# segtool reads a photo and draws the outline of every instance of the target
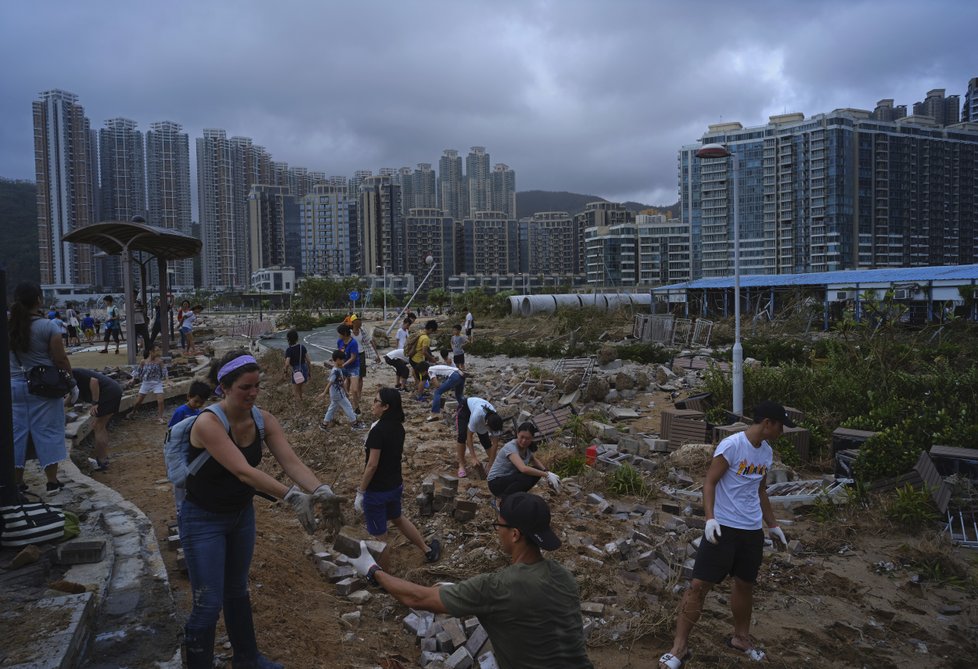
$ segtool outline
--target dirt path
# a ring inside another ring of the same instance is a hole
[[[920,565],[901,566],[901,546],[915,544],[916,538],[881,528],[820,526],[803,521],[786,529],[789,539],[798,538],[811,552],[796,556],[781,553],[766,557],[756,593],[753,631],[770,653],[769,667],[973,667],[978,656],[978,606],[964,588],[933,585],[927,577],[913,584],[913,575],[922,573]],[[397,655],[415,663],[419,651],[400,625],[406,609],[378,591],[361,608],[361,622],[351,629],[339,617],[358,608],[333,594],[333,587],[320,576],[309,557],[318,539],[304,534],[289,509],[257,499],[258,537],[251,574],[251,587],[260,649],[288,667],[373,667]],[[447,425],[423,422],[428,408],[405,398],[409,439],[405,453],[405,511],[425,534],[438,534],[445,545],[443,562],[428,568],[417,550],[392,532],[393,572],[425,583],[458,579],[506,565],[490,534],[491,511],[486,507],[473,522],[462,524],[442,515],[418,519],[413,500],[425,475],[453,471],[453,437]],[[608,563],[595,574],[578,575],[587,599],[607,598],[635,614],[619,616],[592,637],[591,658],[598,669],[654,667],[656,658],[670,645],[677,596],[672,583],[644,582],[639,598]],[[156,423],[150,410],[135,421],[118,421],[111,429],[112,469],[94,476],[139,505],[153,521],[161,546],[176,516],[160,450],[165,428]],[[280,418],[298,454],[338,492],[352,496],[362,464],[362,437],[343,426],[325,435],[315,427],[324,407],[308,396],[302,407],[293,402],[278,370],[268,373],[259,403]],[[695,655],[687,667],[726,667],[748,663],[722,643],[729,633],[728,587],[722,585],[712,594],[691,642]],[[623,536],[623,525],[607,516],[597,519],[580,501],[542,491],[554,508],[555,524],[575,536],[589,535],[597,545]],[[175,553],[163,551],[177,602],[185,614],[189,607],[189,580],[175,568]],[[553,557],[572,564],[584,550],[578,542],[569,540]],[[378,378],[370,375],[364,397],[371,398]],[[880,562],[894,562],[893,570],[874,568]],[[461,489],[483,484],[466,479]],[[315,378],[312,390],[322,389],[322,378]],[[665,400],[652,394],[643,403]],[[347,522],[362,528],[350,512]],[[269,472],[277,473],[277,466],[266,463]]]

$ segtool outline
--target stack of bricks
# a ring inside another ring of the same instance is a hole
[[[463,499],[458,496],[459,478],[448,475],[441,475],[436,478],[428,477],[422,483],[421,493],[416,497],[420,516],[427,517],[431,516],[438,512],[444,512],[461,522],[467,522],[473,520],[477,513],[479,506],[478,502],[472,499]],[[475,489],[470,489],[471,494]]]
[[[403,621],[405,630],[416,637],[421,650],[419,664],[426,669],[498,669],[486,631],[474,616],[464,620],[443,614],[436,615],[431,613],[412,609]]]
[[[365,603],[372,595],[362,587],[366,584],[357,574],[355,570],[349,563],[349,559],[358,557],[360,553],[360,540],[354,536],[349,528],[345,528],[337,535],[331,550],[318,550],[312,554],[317,568],[324,578],[335,586],[337,596],[345,597],[355,604]],[[365,542],[368,550],[382,568],[388,569],[389,556],[385,542],[371,540]]]

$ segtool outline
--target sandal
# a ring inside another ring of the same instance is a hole
[[[464,478],[468,475],[467,474],[466,470],[463,468],[459,468],[457,472],[457,477],[460,478]]]
[[[766,660],[766,653],[762,649],[758,648],[752,644],[748,648],[744,649],[734,645],[733,641],[734,637],[731,636],[726,639],[726,645],[733,650],[743,653],[750,661],[759,662]]]
[[[664,665],[669,669],[679,669],[691,658],[691,654],[688,650],[687,653],[681,658],[667,652],[660,657],[658,661],[659,665]]]

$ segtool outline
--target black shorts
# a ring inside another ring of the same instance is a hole
[[[395,369],[396,376],[402,379],[406,379],[410,376],[410,372],[406,363],[402,360],[385,356],[383,359],[389,365]]]
[[[453,361],[456,366],[460,365],[464,365],[465,359],[464,353],[461,354],[453,355]]]
[[[717,544],[712,544],[703,537],[698,548],[693,569],[693,578],[712,583],[721,583],[728,574],[748,583],[756,581],[762,559],[764,543],[764,534],[762,529],[748,530],[734,528],[720,525],[721,533]]]
[[[361,354],[359,357],[359,361],[360,377],[363,378],[367,375],[367,362],[365,357]]]
[[[425,359],[419,362],[414,362],[413,360],[409,363],[419,379],[424,379],[430,365]]]
[[[465,444],[467,440],[468,428],[468,422],[471,416],[471,412],[468,406],[468,402],[463,400],[460,405],[460,407],[456,414],[457,444]],[[488,433],[476,433],[479,442],[483,447],[487,454],[492,447],[492,441]]]
[[[101,391],[97,408],[98,417],[102,417],[116,413],[119,411],[122,395],[122,388],[117,383],[115,387],[101,389]]]

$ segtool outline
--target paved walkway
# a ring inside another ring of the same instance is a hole
[[[139,667],[179,668],[183,619],[178,616],[152,524],[142,511],[110,488],[83,474],[70,458],[61,464],[59,477],[67,486],[55,495],[42,494],[45,502],[59,504],[80,517],[81,535],[73,541],[104,542],[104,555],[97,563],[58,565],[58,548],[66,544],[40,544],[38,559],[18,568],[7,568],[19,551],[15,549],[0,549],[0,666],[21,669],[64,669],[80,667],[91,669],[115,669]],[[69,450],[92,431],[87,414],[65,428]],[[26,465],[25,480],[31,491],[44,491],[46,481],[35,460]],[[168,389],[167,397],[185,396],[190,380],[174,383]],[[125,396],[122,405],[123,412],[133,403],[133,395]]]

